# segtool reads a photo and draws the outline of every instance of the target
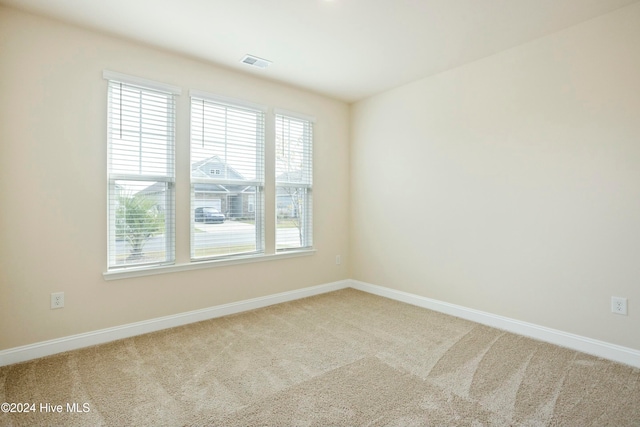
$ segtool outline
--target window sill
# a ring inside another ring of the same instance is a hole
[[[314,249],[303,249],[305,250],[281,252],[274,254],[241,256],[232,258],[216,260],[196,261],[189,263],[124,269],[104,272],[103,276],[105,280],[114,280],[153,275],[218,267],[232,265],[259,262],[313,255],[317,251]]]

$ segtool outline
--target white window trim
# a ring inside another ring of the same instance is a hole
[[[314,116],[310,116],[303,114],[283,109],[278,108],[274,108],[274,116],[278,115],[287,116],[293,118],[299,119],[304,121],[308,121],[314,123],[316,122],[316,118]]]
[[[210,101],[223,104],[229,106],[238,108],[238,107],[242,108],[243,107],[263,112],[266,115],[268,112],[268,106],[262,105],[264,104],[255,103],[241,99],[219,95],[207,92],[196,90],[190,89],[189,94],[190,98],[199,98]]]
[[[133,267],[126,270],[116,270],[104,272],[102,277],[106,280],[116,280],[137,277],[203,269],[250,263],[252,263],[298,257],[309,256],[315,254],[316,249],[312,248],[306,248],[299,250],[292,250],[271,254],[261,254],[242,256],[231,256],[227,259],[218,259],[198,261],[194,261],[187,263],[168,265],[158,265],[151,267],[141,267],[137,268]]]
[[[103,79],[108,80],[115,81],[128,84],[137,85],[148,88],[171,93],[175,95],[180,95],[182,91],[180,87],[139,77],[112,71],[104,70],[103,73]]]

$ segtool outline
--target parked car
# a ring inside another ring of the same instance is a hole
[[[224,214],[221,213],[218,209],[211,207],[200,207],[195,209],[195,222],[216,223],[223,223],[226,219]]]

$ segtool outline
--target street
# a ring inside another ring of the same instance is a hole
[[[226,221],[222,224],[206,223],[195,223],[194,242],[194,250],[218,248],[248,246],[252,245],[255,241],[255,225],[237,221]],[[277,247],[285,246],[292,247],[299,245],[299,235],[297,227],[279,228],[277,231]],[[143,250],[144,253],[162,252],[165,248],[165,234],[151,237],[145,244]],[[116,241],[116,254],[122,254],[128,253],[129,245],[122,241]]]

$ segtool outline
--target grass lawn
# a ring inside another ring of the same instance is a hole
[[[277,221],[277,228],[298,228],[297,222],[291,219],[282,219]]]
[[[298,227],[295,221],[290,219],[280,219],[282,220],[277,220],[277,228],[296,228]],[[255,221],[253,220],[241,220],[243,221],[238,221],[246,224],[255,225]]]
[[[247,252],[252,252],[256,250],[255,245],[240,245],[236,246],[228,246],[212,248],[206,248],[196,249],[195,252],[194,257],[199,258],[203,258],[212,256],[223,255],[239,254]]]

